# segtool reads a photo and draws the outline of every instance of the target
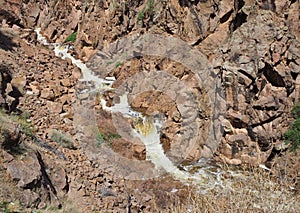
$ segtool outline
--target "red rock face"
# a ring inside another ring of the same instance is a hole
[[[49,177],[58,193],[54,195],[60,199],[68,194],[68,200],[74,200],[88,212],[93,211],[92,207],[84,204],[85,198],[98,208],[115,208],[124,209],[126,197],[124,183],[111,175],[110,171],[102,171],[86,157],[80,148],[79,138],[74,137],[76,150],[67,150],[51,140],[49,132],[53,129],[58,129],[71,137],[76,133],[73,127],[73,104],[76,99],[75,92],[77,81],[81,74],[71,63],[54,57],[52,51],[40,45],[33,30],[38,26],[50,42],[62,43],[72,32],[77,32],[73,53],[77,57],[87,62],[100,50],[104,50],[111,42],[137,34],[160,34],[179,38],[206,55],[215,78],[220,77],[222,81],[221,90],[225,93],[222,97],[227,109],[225,118],[221,123],[224,131],[215,158],[231,164],[248,164],[255,165],[266,162],[273,150],[282,147],[282,135],[288,129],[291,118],[289,114],[294,103],[299,101],[299,67],[300,63],[299,24],[299,1],[253,1],[174,1],[129,1],[97,1],[87,4],[82,1],[0,1],[0,104],[8,112],[27,111],[31,115],[30,119],[38,137],[55,148],[50,150],[42,151],[42,158],[50,159],[48,163]],[[142,71],[156,71],[163,70],[185,84],[192,90],[200,110],[199,129],[199,143],[185,160],[189,162],[196,161],[209,150],[203,148],[211,122],[213,111],[209,102],[209,96],[204,88],[198,87],[197,77],[184,65],[166,58],[143,56],[123,62],[122,66],[116,67],[107,75],[117,77],[113,87],[118,87],[132,76]],[[150,115],[154,112],[166,113],[166,127],[161,137],[161,142],[166,153],[172,149],[180,124],[181,115],[175,102],[164,93],[146,92],[131,101],[131,106],[137,111]],[[4,154],[12,161],[6,165],[13,179],[18,179],[18,187],[26,188],[25,198],[28,205],[43,206],[52,201],[43,198],[43,202],[37,202],[39,194],[30,190],[26,186],[41,179],[40,169],[36,155],[32,154],[22,160]],[[146,160],[145,146],[140,143],[119,138],[110,138],[112,150],[129,159]],[[98,127],[103,134],[117,133],[110,114],[101,110],[100,103],[91,103],[95,110]],[[134,209],[146,208],[150,213],[155,201],[138,196]],[[2,141],[3,146],[20,143],[20,136],[13,124],[9,129],[12,141]],[[61,153],[67,160],[56,171],[51,162]],[[107,199],[103,194],[103,187],[111,190],[111,195],[118,194]],[[105,97],[109,104],[113,104],[113,94],[107,93]],[[141,186],[137,189],[145,193],[147,187]],[[66,187],[65,175],[71,184]],[[101,202],[91,201],[101,196]],[[24,167],[23,173],[18,173],[18,169]],[[131,121],[123,121],[133,125]],[[40,190],[41,195],[46,191]],[[63,180],[57,177],[64,176]]]
[[[120,67],[107,74],[110,76],[116,76],[116,80],[112,87],[118,88],[121,84],[125,82],[142,69],[147,69],[151,72],[150,70],[155,71],[155,67],[159,67],[184,82],[196,98],[198,106],[201,106],[202,118],[209,118],[211,111],[209,105],[207,96],[203,90],[197,85],[197,79],[193,73],[177,62],[168,60],[166,59],[162,61],[154,57],[145,57],[142,59],[133,59],[125,63]],[[140,112],[147,116],[151,116],[161,113],[166,117],[166,122],[161,135],[161,142],[167,154],[175,143],[176,134],[181,131],[181,125],[182,116],[179,111],[175,100],[162,91],[154,91],[147,91],[139,94],[134,98],[130,98],[130,105],[135,111]],[[123,143],[115,142],[112,139],[112,148],[118,152],[123,156],[137,156],[133,153],[144,153],[142,159],[145,159],[145,149],[139,150],[145,145],[141,144],[136,146],[130,143],[136,143],[135,139],[133,142],[127,142],[127,146]],[[206,140],[206,135],[208,131],[208,127],[210,122],[209,119],[203,120],[201,124],[201,129],[196,130],[202,136],[199,140],[197,146],[194,147],[194,150],[189,153],[190,156],[185,159],[187,161],[196,161],[201,157],[199,150],[201,144],[205,144]],[[112,121],[106,120],[104,123],[104,117],[102,116],[97,118],[99,127],[103,132],[107,132],[111,131],[117,134],[116,129],[112,129],[107,124],[113,125]],[[111,91],[105,96],[106,100],[109,105],[114,104],[112,99],[114,96]],[[146,85],[140,84],[141,88]],[[134,127],[133,121],[130,121]],[[138,85],[138,81],[134,84]],[[124,149],[124,147],[132,147],[128,148]],[[99,112],[99,115],[104,114]],[[133,147],[136,147],[136,151]]]

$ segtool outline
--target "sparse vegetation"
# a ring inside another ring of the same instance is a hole
[[[152,12],[153,12],[155,8],[154,1],[155,0],[148,0],[147,5],[147,9]]]
[[[121,138],[121,136],[117,134],[108,132],[109,133],[105,133],[105,134],[99,131],[98,132],[96,136],[97,144],[100,147],[103,143],[107,143],[105,144],[109,146],[111,145],[111,140],[114,139]]]
[[[141,22],[143,21],[143,19],[145,12],[146,8],[143,8],[141,12],[139,12],[138,17],[138,21]]]
[[[8,114],[1,110],[0,111],[0,126],[1,146],[5,149],[6,149],[10,151],[10,153],[18,154],[22,154],[26,153],[26,148],[25,150],[23,146],[20,146],[20,143],[27,138],[32,138],[34,135],[35,130],[29,118],[30,117],[30,113],[26,112],[24,112],[20,115],[18,115]]]
[[[300,104],[296,104],[293,108],[291,112],[294,118],[299,118],[300,116]]]
[[[197,213],[204,212],[214,212],[218,213],[229,212],[300,212],[300,207],[298,201],[300,197],[298,193],[293,192],[287,182],[280,182],[270,175],[270,173],[258,168],[254,168],[252,169],[243,171],[239,176],[237,172],[236,175],[231,181],[232,183],[231,188],[225,185],[224,188],[217,188],[210,190],[205,194],[201,194],[201,192],[195,193],[188,196],[186,201],[181,202],[176,202],[173,207],[163,212],[170,212],[174,213],[189,212]]]
[[[120,135],[115,133],[110,133],[110,132],[106,134],[106,136],[108,140],[121,138],[121,136]]]
[[[47,210],[53,212],[57,212],[59,209],[60,208],[53,206],[51,206],[47,208]]]
[[[96,136],[97,144],[99,148],[103,143],[105,143],[106,142],[104,138],[104,135],[99,131]]]
[[[11,121],[16,122],[20,125],[19,126],[21,133],[24,133],[27,137],[31,137],[34,136],[35,130],[35,129],[31,122],[30,117],[31,116],[29,112],[28,111],[24,111],[19,115],[8,114],[2,111],[0,113],[0,117],[6,119],[13,120]]]
[[[30,113],[26,111],[24,111],[19,115],[8,114],[1,110],[0,111],[0,121],[5,120],[10,120],[19,124],[19,126],[21,133],[24,133],[27,137],[31,137],[34,135],[35,131],[35,130],[31,122],[30,117]]]
[[[155,8],[154,0],[148,0],[147,3],[147,5],[143,8],[141,12],[138,13],[138,17],[137,18],[139,23],[143,22],[144,17],[146,12],[150,15],[148,16],[152,16],[154,12]]]
[[[119,61],[117,61],[115,65],[116,69],[117,68],[123,65],[123,63]]]
[[[75,149],[74,142],[72,139],[64,134],[57,130],[54,129],[50,131],[50,138],[55,142],[61,145],[62,147],[71,149]]]
[[[2,202],[0,206],[0,210],[4,212],[5,213],[10,213],[10,210],[8,206],[8,202]]]
[[[26,112],[25,109],[19,117],[24,120],[29,119],[30,119],[31,114],[27,111]]]
[[[25,206],[20,203],[20,201],[15,201],[15,202],[4,200],[5,201],[0,201],[0,212],[3,213],[10,213],[17,212],[15,213],[28,212],[25,210]]]
[[[295,119],[294,123],[292,124],[290,128],[284,135],[285,143],[291,145],[290,149],[295,152],[296,152],[300,144],[300,105],[298,104],[296,104],[291,111],[293,116]]]
[[[18,122],[21,128],[21,132],[25,134],[26,136],[31,138],[32,137],[34,136],[36,130],[35,129],[31,122],[30,118],[30,114],[28,112],[24,112],[19,116],[13,116],[13,119]]]
[[[65,43],[70,42],[74,43],[76,41],[77,33],[78,32],[74,32],[68,36],[67,37],[65,40]]]

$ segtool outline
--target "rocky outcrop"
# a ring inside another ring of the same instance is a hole
[[[18,129],[18,123],[4,119],[1,115],[1,121],[2,125],[0,126],[1,138],[0,146],[5,150],[12,150],[16,147],[17,147],[20,142],[21,136],[21,132],[19,127]]]
[[[213,1],[167,1],[157,2],[159,1],[128,1],[124,3],[119,2],[99,1],[86,5],[79,1],[74,1],[68,4],[62,1],[45,3],[46,7],[42,7],[31,0],[26,4],[20,2],[15,4],[11,10],[16,14],[23,9],[25,16],[19,16],[20,24],[28,27],[39,26],[50,41],[63,42],[68,35],[78,32],[74,46],[77,56],[87,61],[97,50],[118,39],[132,34],[145,33],[160,33],[178,37],[205,53],[215,68],[215,73],[221,73],[225,92],[228,111],[226,116],[232,127],[231,133],[226,132],[221,147],[226,147],[231,150],[230,156],[228,150],[224,152],[220,149],[220,157],[229,163],[232,158],[235,162],[254,163],[260,163],[266,161],[273,147],[281,143],[281,136],[288,126],[288,114],[295,100],[298,96],[295,86],[299,68],[299,55],[297,50],[299,45],[297,28],[299,21],[297,17],[299,5],[299,1]],[[63,112],[62,105],[54,101],[57,89],[51,88],[45,88],[40,91],[42,98],[46,100],[49,109],[55,113]],[[245,145],[236,153],[235,142],[228,138],[241,130],[247,136],[242,140]],[[164,146],[168,146],[165,141]]]
[[[23,198],[21,198],[21,202],[28,207],[36,207],[42,208],[48,205],[56,207],[61,207],[61,202],[60,200],[67,191],[68,189],[68,185],[65,171],[57,165],[52,162],[50,164],[46,165],[40,153],[28,153],[21,161],[11,156],[9,157],[13,160],[7,162],[6,165],[8,174],[11,176],[12,180],[17,182],[17,186],[24,191]],[[55,177],[59,177],[59,179],[55,179]],[[8,153],[5,155],[9,155]]]
[[[226,104],[227,111],[222,122],[222,138],[214,158],[232,164],[258,164],[266,162],[274,149],[280,149],[283,135],[290,123],[289,113],[294,103],[299,101],[299,68],[300,64],[299,39],[299,1],[276,0],[272,1],[237,0],[193,1],[180,0],[154,1],[93,1],[88,4],[81,1],[15,1],[1,1],[0,16],[1,29],[0,34],[0,104],[6,112],[18,114],[27,112],[31,115],[29,120],[35,128],[39,149],[20,160],[10,154],[10,149],[23,142],[22,132],[14,122],[7,123],[5,133],[7,137],[2,138],[1,143],[6,160],[6,170],[24,195],[25,203],[29,206],[33,205],[41,208],[58,197],[65,197],[68,202],[75,201],[87,212],[99,209],[109,210],[114,208],[124,209],[130,206],[136,210],[149,209],[153,202],[150,191],[143,199],[138,193],[147,191],[147,187],[142,186],[130,195],[121,177],[112,177],[113,171],[101,170],[99,165],[86,157],[76,136],[71,150],[52,140],[50,132],[57,129],[61,132],[67,132],[71,138],[77,132],[73,128],[73,110],[72,105],[76,99],[75,85],[81,73],[71,62],[56,58],[50,50],[42,46],[37,42],[34,28],[39,27],[50,42],[63,43],[68,36],[75,32],[76,40],[68,43],[73,47],[73,54],[93,66],[91,58],[103,50],[114,41],[134,35],[143,35],[150,33],[179,38],[206,55],[208,67],[211,67],[210,78],[221,78],[222,84],[219,88],[219,96]],[[199,126],[198,136],[200,141],[185,159],[191,163],[212,150],[201,142],[207,139],[205,133],[214,117],[209,101],[210,95],[194,80],[190,70],[181,64],[166,58],[152,58],[148,56],[138,56],[133,59],[110,65],[114,67],[108,75],[116,77],[115,88],[131,76],[142,71],[164,70],[191,88],[197,98]],[[181,115],[177,105],[164,94],[146,93],[132,101],[132,107],[138,111],[150,114],[156,111],[167,114],[167,125],[161,137],[163,147],[167,154],[171,150],[180,127]],[[144,145],[120,138],[111,138],[110,142],[114,151],[129,159],[142,160],[146,158]],[[96,116],[99,128],[104,134],[117,133],[109,113],[101,111],[100,103],[96,101],[89,104],[97,111]],[[67,161],[58,166],[50,160],[60,156]],[[113,104],[113,93],[106,93],[105,97],[109,104]],[[101,56],[109,60],[110,54]],[[98,197],[102,202],[91,201]],[[164,99],[164,105],[160,105],[160,99]],[[72,204],[67,208],[72,213]],[[60,202],[55,201],[54,205],[59,206]],[[183,149],[189,147],[184,144]]]
[[[238,29],[231,33],[227,43],[221,49],[221,54],[214,60],[215,67],[218,67],[222,73],[226,90],[227,112],[227,118],[230,122],[230,131],[225,131],[225,137],[222,143],[220,150],[221,157],[228,163],[243,163],[258,164],[266,161],[270,154],[274,146],[281,144],[282,137],[283,133],[287,130],[289,122],[289,113],[299,91],[295,89],[295,77],[300,64],[290,61],[291,56],[298,58],[297,54],[293,53],[294,46],[300,43],[292,33],[287,23],[284,19],[280,18],[270,9],[259,10],[253,9],[245,5],[241,11],[245,10],[248,7],[247,14],[247,20]],[[242,138],[240,132],[244,135]]]
[[[43,159],[50,157],[41,154],[38,150],[39,148],[33,145],[29,133],[25,131],[22,121],[19,120],[15,117],[7,115],[2,112],[1,117],[0,115],[2,125],[0,129],[1,143],[1,153],[0,157],[1,167],[3,167],[0,172],[1,180],[7,179],[5,180],[7,181],[0,184],[3,191],[1,191],[1,200],[6,199],[11,194],[17,197],[19,202],[26,208],[43,208],[47,205],[58,207],[60,206],[64,195],[68,192],[68,185],[66,171],[56,162]],[[1,186],[5,183],[11,183],[9,191],[12,193],[6,192],[6,186]]]
[[[127,5],[117,4],[109,8],[105,1],[100,8],[97,4],[89,6],[87,13],[82,13],[82,23],[88,20],[97,23],[102,23],[99,16],[93,13],[101,14],[103,10],[114,15],[107,20],[106,26],[120,26],[113,28],[105,28],[99,27],[97,34],[103,37],[82,42],[94,48],[100,49],[118,38],[135,33],[162,33],[177,36],[206,53],[215,68],[215,73],[221,73],[223,81],[223,88],[226,92],[227,118],[233,131],[225,133],[219,153],[221,158],[229,163],[242,163],[259,164],[267,160],[273,148],[281,143],[282,135],[288,127],[288,115],[297,95],[295,88],[295,82],[299,68],[297,48],[299,42],[290,21],[293,11],[299,6],[299,2],[268,2],[237,1],[233,4],[223,2],[215,3],[216,8],[208,6],[209,2],[188,2],[182,1],[156,2],[148,1],[143,4],[137,2],[136,10],[125,14],[123,11],[131,11],[134,7],[126,10]],[[94,29],[86,29],[84,24],[78,28],[78,40],[94,35]],[[75,47],[80,57],[84,57],[83,50],[75,41]],[[241,131],[244,136],[237,140],[230,136],[240,135]],[[151,8],[157,6],[157,10],[152,14]],[[130,25],[126,20],[134,20]],[[118,70],[113,76],[120,75]],[[164,146],[168,147],[167,143],[164,139]],[[121,18],[122,22],[116,21]],[[300,21],[293,19],[296,23]],[[88,35],[80,37],[84,34]]]
[[[134,183],[129,190],[121,176],[115,177],[112,170],[104,170],[87,158],[75,138],[71,148],[60,143],[60,139],[74,136],[72,103],[74,99],[75,91],[74,85],[81,74],[79,70],[72,65],[71,61],[65,61],[55,57],[51,49],[41,46],[36,39],[36,34],[33,30],[13,28],[13,22],[2,22],[0,34],[12,43],[6,43],[0,46],[1,82],[1,95],[3,106],[7,106],[7,111],[0,118],[9,117],[16,120],[9,122],[5,119],[5,132],[1,125],[1,131],[8,133],[1,139],[0,172],[1,181],[0,185],[1,191],[0,195],[1,201],[18,203],[29,212],[37,209],[54,208],[69,212],[79,211],[84,212],[91,212],[99,209],[109,211],[113,209],[122,211],[127,208],[137,212],[147,208],[150,213],[155,205],[154,192],[149,192],[147,198],[140,195],[145,192],[143,185],[137,190],[132,190]],[[11,96],[12,87],[20,91],[19,101],[12,110],[9,100],[14,100],[14,96]],[[175,185],[187,193],[186,188],[179,183],[168,184],[169,188]],[[51,134],[55,130],[59,130],[60,137],[54,141]],[[137,158],[144,158],[142,151],[133,154]],[[15,6],[7,10],[11,12]]]

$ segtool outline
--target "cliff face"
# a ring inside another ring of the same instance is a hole
[[[161,137],[161,143],[168,157],[189,163],[196,161],[203,157],[210,157],[231,164],[246,164],[256,165],[266,162],[273,151],[284,150],[282,135],[288,128],[291,121],[290,112],[294,104],[299,101],[300,40],[300,2],[284,0],[261,1],[247,0],[193,0],[176,0],[82,1],[69,0],[61,1],[24,1],[14,0],[12,1],[0,1],[0,19],[1,23],[0,40],[1,91],[0,103],[7,112],[18,112],[18,108],[31,114],[30,119],[38,137],[53,146],[48,157],[47,151],[30,152],[26,159],[18,159],[8,151],[4,151],[4,166],[10,174],[27,193],[22,199],[30,205],[43,207],[48,202],[59,207],[59,200],[73,193],[74,197],[68,196],[68,202],[74,200],[79,206],[83,204],[82,196],[95,197],[101,195],[102,203],[94,203],[99,206],[117,206],[121,209],[128,208],[128,191],[119,196],[120,201],[112,204],[105,194],[109,188],[113,196],[115,191],[122,192],[126,191],[126,185],[116,177],[112,176],[107,170],[99,172],[101,166],[94,164],[84,154],[80,137],[74,127],[74,114],[73,103],[79,99],[76,95],[76,91],[81,73],[69,60],[64,61],[54,57],[53,52],[37,43],[35,29],[40,28],[43,35],[52,43],[63,43],[72,33],[77,38],[68,43],[73,46],[72,53],[87,63],[98,77],[114,76],[116,80],[113,87],[117,88],[124,83],[132,81],[134,91],[138,91],[131,102],[132,108],[148,115],[158,112],[166,115],[166,126]],[[191,91],[197,111],[194,127],[197,127],[194,137],[188,141],[177,140],[185,115],[181,109],[183,103],[172,97],[168,84],[161,74],[157,76],[152,85],[166,85],[158,92],[145,93],[145,79],[131,80],[144,71],[166,72],[175,79],[172,83],[180,85],[173,90],[181,90],[183,86]],[[110,138],[111,148],[117,153],[129,159],[142,160],[146,158],[144,145],[121,138]],[[102,111],[99,101],[92,101],[88,106],[96,109],[95,117],[98,128],[105,134],[118,133],[110,113]],[[61,151],[58,145],[52,141],[53,129],[58,129],[75,138],[74,144]],[[141,37],[149,35],[162,35],[163,39],[153,40],[145,49],[153,49],[152,54],[147,51],[143,52],[144,44],[134,43],[137,35]],[[144,209],[154,205],[151,199],[146,199],[136,194],[134,209]],[[58,166],[50,160],[45,163],[43,159],[53,159],[58,156],[69,160]],[[172,186],[181,187],[183,191],[180,196],[185,196],[185,187],[177,183],[161,185],[170,190]],[[200,54],[185,56],[185,47],[190,47]],[[14,168],[20,168],[30,162],[21,178]],[[110,72],[102,72],[105,62],[113,63]],[[113,104],[113,94],[107,93],[104,98],[109,104]],[[147,187],[141,184],[137,187],[144,193],[152,183],[148,183]],[[27,176],[32,167],[38,167],[39,172]],[[38,190],[39,186],[48,179],[53,181]],[[190,66],[190,60],[199,60],[198,66]],[[172,152],[179,146],[186,154]],[[58,173],[68,179],[55,181]],[[169,43],[174,38],[178,39],[177,46]],[[212,141],[209,134],[214,134],[213,138],[218,138],[217,143]],[[126,49],[129,41],[133,44],[131,49]],[[149,196],[158,192],[154,190],[145,196]],[[129,52],[133,55],[129,57],[122,57]],[[27,144],[27,148],[33,149],[37,148]],[[10,127],[11,132],[17,131]],[[47,164],[48,170],[43,169]]]
[[[90,3],[75,1],[40,2],[30,1],[25,4],[19,3],[20,13],[18,13],[22,24],[30,28],[41,27],[44,34],[52,42],[63,42],[67,36],[74,32],[78,32],[73,51],[81,58],[87,62],[98,50],[102,50],[116,40],[138,34],[156,33],[179,38],[204,53],[213,67],[213,72],[221,77],[224,91],[227,111],[226,116],[227,120],[223,121],[225,131],[219,149],[218,156],[227,162],[236,164],[243,163],[257,164],[266,161],[273,148],[280,149],[282,135],[287,129],[289,122],[288,114],[293,104],[298,98],[296,82],[299,70],[299,1],[154,1],[94,1]],[[175,69],[181,69],[179,65],[174,65]],[[172,136],[167,139],[172,141]],[[157,62],[152,66],[157,66]]]

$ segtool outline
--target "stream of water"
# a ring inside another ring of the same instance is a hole
[[[160,142],[160,130],[163,125],[163,121],[156,119],[150,119],[140,113],[133,110],[129,105],[127,97],[128,93],[124,93],[119,99],[120,101],[112,106],[108,107],[105,100],[102,97],[100,101],[103,110],[109,111],[112,113],[121,113],[123,117],[135,120],[139,119],[141,123],[131,130],[133,135],[137,137],[142,141],[146,148],[146,159],[150,161],[154,164],[156,169],[162,169],[176,179],[181,181],[187,184],[191,184],[199,186],[203,186],[204,190],[201,191],[205,194],[205,190],[209,190],[217,186],[224,188],[224,180],[222,177],[223,172],[221,168],[209,164],[205,161],[200,161],[196,164],[191,166],[182,166],[180,169],[172,163],[172,162],[165,154],[161,143]],[[89,81],[94,82],[94,89],[102,95],[105,91],[109,91],[113,90],[112,85],[115,81],[114,77],[109,77],[104,79],[97,76],[80,60],[74,58],[69,52],[69,46],[64,44],[54,44],[48,43],[45,37],[44,38],[40,32],[40,28],[35,30],[38,36],[38,40],[45,45],[54,47],[55,55],[63,59],[70,59],[74,65],[81,69],[82,75],[82,79],[79,81]]]
[[[118,101],[109,106],[106,101],[102,96],[106,91],[114,91],[113,84],[116,79],[112,77],[101,78],[91,71],[82,61],[75,58],[69,53],[70,45],[49,43],[44,36],[40,33],[40,29],[35,29],[39,41],[45,45],[53,47],[56,56],[64,59],[68,59],[82,71],[82,78],[78,81],[87,82],[91,82],[92,88],[83,91],[88,94],[95,93],[99,94],[99,101],[104,111],[111,112],[112,116],[123,116],[126,120],[137,121],[129,131],[132,131],[129,135],[139,139],[145,145],[147,162],[151,162],[150,166],[158,170],[163,170],[175,179],[180,181],[187,185],[193,185],[199,194],[207,194],[211,191],[214,195],[213,199],[218,199],[218,195],[230,191],[224,196],[239,196],[233,200],[238,203],[229,203],[237,208],[239,204],[239,199],[243,204],[243,199],[250,197],[253,201],[253,207],[259,211],[264,212],[275,211],[274,208],[277,208],[278,212],[297,212],[295,211],[278,211],[282,209],[289,209],[290,206],[298,206],[299,201],[291,197],[290,199],[290,191],[283,189],[274,189],[274,183],[268,179],[265,181],[256,177],[250,172],[243,172],[243,170],[235,168],[231,169],[220,165],[211,163],[206,160],[200,160],[195,164],[186,166],[182,165],[175,165],[166,155],[160,141],[160,134],[161,130],[164,126],[165,120],[154,116],[145,116],[141,113],[133,110],[128,101],[128,93],[126,92],[118,96]],[[102,163],[107,164],[105,160],[116,157],[109,154],[106,158],[103,155],[99,157],[103,159]],[[86,120],[94,116],[87,113],[88,117],[84,114],[83,118]],[[138,169],[133,165],[128,165],[121,172],[128,168]],[[261,164],[259,167],[265,170],[271,171]],[[145,167],[141,167],[139,175],[144,172]],[[79,109],[86,110],[85,105]],[[129,173],[134,173],[134,171],[128,169]],[[115,161],[114,163],[122,163],[122,161]],[[171,192],[178,192],[174,188]],[[117,170],[113,167],[112,173]],[[99,150],[96,149],[97,156]],[[139,166],[142,161],[138,161]],[[232,195],[232,192],[237,193]]]

